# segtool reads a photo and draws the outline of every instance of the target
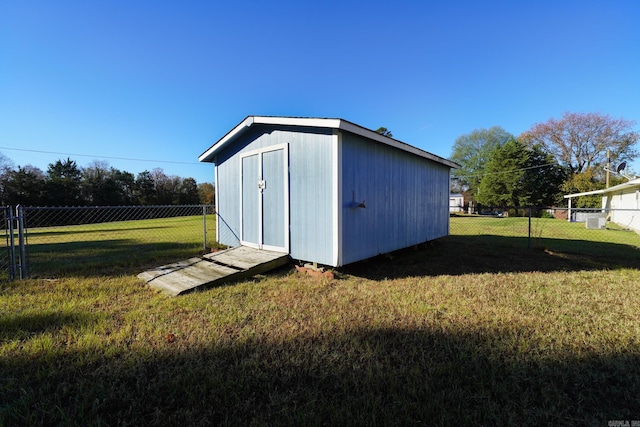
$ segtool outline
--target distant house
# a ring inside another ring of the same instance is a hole
[[[609,220],[625,228],[631,229],[640,232],[640,178],[636,178],[627,182],[605,189],[581,193],[577,193],[564,196],[569,202],[568,220],[572,220],[576,216],[572,214],[572,199],[576,197],[591,195],[602,195],[602,211],[608,216]]]
[[[464,210],[464,198],[463,194],[457,193],[452,193],[449,197],[449,212],[453,213],[456,212],[463,212]]]
[[[287,253],[294,259],[332,266],[344,265],[448,235],[449,231],[449,192],[450,169],[460,166],[448,160],[342,119],[248,116],[198,157],[201,162],[215,162],[217,237],[220,243],[230,246],[243,245]]]

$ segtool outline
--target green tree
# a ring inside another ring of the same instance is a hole
[[[192,178],[185,178],[181,180],[178,193],[178,204],[185,205],[199,204],[199,200],[198,187],[196,181]]]
[[[43,194],[45,178],[43,172],[39,169],[29,165],[24,167],[20,167],[16,170],[8,172],[3,195],[3,205],[12,205],[37,206],[43,203]]]
[[[390,137],[394,137],[393,136],[390,130],[389,130],[385,127],[379,127],[375,132],[384,136]]]
[[[565,168],[561,167],[552,154],[546,152],[542,146],[536,145],[527,148],[524,144],[520,144],[527,154],[527,159],[525,165],[525,173],[523,179],[523,186],[524,190],[520,199],[520,205],[527,206],[553,206],[562,202],[562,186],[567,176]]]
[[[198,185],[199,203],[209,205],[213,205],[215,202],[215,188],[213,184],[209,183],[200,183]]]
[[[5,198],[4,194],[6,191],[6,187],[9,177],[14,170],[13,162],[7,157],[4,154],[0,153],[0,197],[3,201]]]
[[[83,169],[83,179],[82,183],[83,187],[84,197],[88,204],[99,206],[110,206],[131,205],[134,198],[134,187],[135,179],[132,173],[124,172],[109,166],[107,162],[101,161],[95,161],[87,167]]]
[[[136,204],[135,185],[135,177],[132,173],[125,171],[121,171],[116,169],[111,168],[111,173],[118,186],[118,191],[122,201],[118,204],[125,205],[129,205]]]
[[[171,177],[167,176],[162,168],[155,168],[151,171],[156,199],[156,203],[160,205],[170,205],[175,203],[174,198],[176,183]]]
[[[581,193],[604,189],[606,184],[601,179],[597,178],[593,169],[588,169],[583,172],[571,174],[563,184],[562,189],[565,194],[572,194]],[[597,208],[601,207],[602,201],[602,197],[599,195],[590,195],[574,198],[572,203],[575,208]]]
[[[462,135],[455,140],[450,159],[456,163],[460,164],[461,168],[452,170],[452,190],[460,192],[469,190],[476,195],[486,166],[491,154],[497,147],[501,146],[514,136],[501,127],[495,126],[488,129],[477,129],[468,134]]]
[[[487,164],[484,176],[481,181],[476,199],[481,204],[492,206],[545,206],[554,204],[558,199],[561,186],[565,177],[564,173],[551,154],[545,152],[540,146],[528,147],[521,142],[512,138],[504,144],[494,149]]]
[[[524,175],[524,168],[527,160],[527,156],[521,145],[513,138],[502,145],[494,147],[487,160],[483,176],[479,184],[478,190],[475,196],[478,203],[490,206],[518,206],[521,193],[521,187]]]
[[[136,203],[142,205],[153,205],[157,204],[157,196],[155,191],[154,182],[153,178],[150,171],[146,170],[137,174],[135,182],[135,187]]]
[[[107,162],[101,161],[94,161],[91,165],[83,169],[82,184],[84,198],[88,205],[99,206],[112,206],[121,204],[121,198],[119,192],[119,187]]]
[[[80,206],[85,204],[82,194],[82,173],[75,161],[68,159],[64,161],[58,160],[55,163],[49,164],[45,181],[45,199],[47,204],[53,206]]]

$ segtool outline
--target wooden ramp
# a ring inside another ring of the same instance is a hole
[[[137,277],[144,280],[152,287],[174,296],[208,286],[218,285],[224,282],[241,280],[259,274],[264,273],[286,264],[289,258],[288,254],[262,250],[242,246],[166,265],[140,273]]]

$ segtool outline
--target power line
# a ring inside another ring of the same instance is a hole
[[[91,155],[72,153],[67,153],[50,151],[27,149],[22,149],[7,147],[0,147],[0,149],[17,151],[59,155],[72,156],[96,158],[118,160],[149,162],[161,163],[182,164],[189,165],[202,164],[197,162],[189,162],[173,161],[163,160],[141,159],[109,156]]]
[[[507,174],[515,172],[523,171],[551,166],[557,165],[557,163],[550,163],[546,164],[517,169],[499,172],[485,173],[487,172],[481,172],[469,174],[465,174],[457,175],[460,177],[466,177],[466,178],[470,177],[486,175],[494,175]]]

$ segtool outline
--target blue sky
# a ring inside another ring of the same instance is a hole
[[[640,122],[640,2],[632,1],[348,1],[301,2],[297,1],[246,2],[208,1],[24,1],[0,0],[0,151],[17,165],[31,164],[45,170],[50,162],[69,157],[85,167],[95,160],[106,160],[111,166],[134,173],[161,167],[167,174],[195,178],[198,182],[213,181],[213,165],[197,163],[197,156],[249,114],[343,118],[369,128],[388,127],[397,139],[447,158],[457,137],[477,129],[497,125],[516,135],[551,117],[559,118],[563,112],[599,112]]]

